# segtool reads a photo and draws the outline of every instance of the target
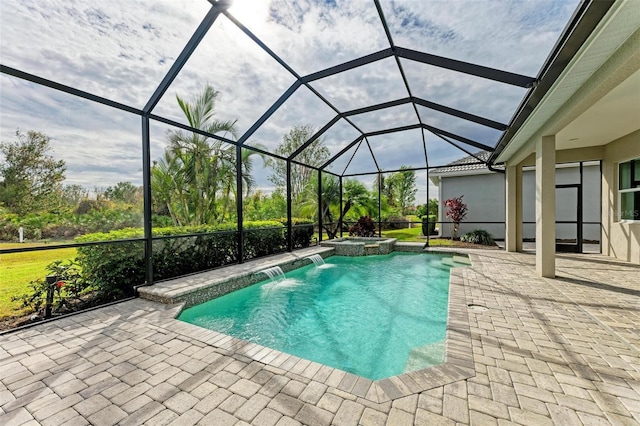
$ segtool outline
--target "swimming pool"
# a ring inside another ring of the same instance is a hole
[[[327,265],[320,267],[309,265],[287,273],[286,279],[279,281],[264,281],[183,311],[178,319],[375,380],[439,364],[443,361],[449,283],[450,255],[432,254],[414,254],[394,252],[388,255],[357,257],[333,256],[327,259]]]

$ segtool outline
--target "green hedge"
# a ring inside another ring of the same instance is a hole
[[[223,224],[212,226],[153,228],[153,253],[152,255],[154,280],[167,279],[218,267],[238,261],[236,224]],[[75,242],[115,241],[111,244],[78,247],[78,261],[81,266],[86,279],[98,286],[103,296],[116,298],[133,294],[133,286],[141,284],[145,281],[144,242],[131,242],[117,243],[116,240],[143,238],[142,228],[128,228],[104,233],[89,234],[76,238]],[[279,221],[244,222],[244,260],[260,257],[284,251],[286,247],[286,227]],[[310,225],[294,228],[294,246],[305,247],[309,245],[313,231],[313,224],[300,220],[294,220],[294,224]],[[182,236],[187,234],[203,234],[194,236]]]
[[[292,218],[292,226],[293,238],[292,242],[294,248],[302,248],[309,247],[314,233],[314,221],[308,219]],[[285,228],[285,242],[287,237],[286,232],[287,219],[285,218],[275,219],[280,222]]]

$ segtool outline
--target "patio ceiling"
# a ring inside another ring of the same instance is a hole
[[[216,118],[237,120],[239,136],[209,135],[217,139],[272,154],[292,125],[312,125],[317,131],[303,146],[286,159],[297,162],[303,149],[318,138],[323,140],[332,157],[318,169],[343,176],[392,171],[406,165],[415,170],[440,167],[460,157],[493,150],[510,138],[608,9],[611,1],[530,1],[517,3],[460,1],[359,1],[309,0],[268,2],[193,0],[176,9],[175,2],[114,2],[105,9],[86,4],[2,2],[2,56],[3,114],[12,107],[6,96],[13,96],[6,76],[16,77],[146,117],[162,124],[192,130],[175,102],[175,95],[192,96],[208,81],[220,92]],[[4,119],[2,133],[12,132],[20,125]]]

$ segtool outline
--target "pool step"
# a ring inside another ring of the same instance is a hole
[[[444,360],[445,340],[433,343],[432,343],[412,349],[405,365],[405,372],[418,370],[441,364]]]
[[[453,261],[456,263],[471,266],[471,262],[469,258],[466,256],[455,256],[454,254],[453,259]]]
[[[448,266],[452,267],[471,266],[471,262],[468,257],[462,256],[455,256],[455,255],[451,258],[445,258],[442,260],[442,264]]]

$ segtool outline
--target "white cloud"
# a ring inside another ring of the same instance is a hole
[[[207,0],[120,0],[116,1],[60,0],[3,0],[0,4],[0,63],[140,108],[147,101],[211,6]],[[574,8],[578,0],[475,1],[399,0],[381,2],[394,40],[398,46],[535,76]],[[0,130],[3,140],[11,138],[16,128],[41,130],[53,137],[55,152],[67,160],[71,183],[108,186],[122,180],[140,181],[140,118],[6,76],[0,76]],[[231,12],[301,76],[390,47],[372,0],[273,0],[269,1],[237,0]],[[176,93],[190,99],[208,81],[220,92],[216,115],[220,119],[236,119],[241,133],[247,130],[293,82],[295,78],[224,17],[220,16],[153,112],[185,123],[175,100]],[[414,96],[507,123],[526,91],[407,60],[400,60]],[[310,84],[342,111],[408,96],[395,60],[390,58]],[[303,86],[247,141],[274,149],[293,125],[310,124],[319,129],[337,114]],[[376,158],[388,169],[404,164],[417,165],[423,141],[410,132],[375,137],[371,141]],[[406,105],[350,118],[365,132],[416,123],[414,108]],[[420,116],[425,122],[482,142],[498,140],[496,132],[419,107]],[[323,136],[333,155],[359,136],[357,131],[342,119]],[[428,133],[427,140],[430,161],[449,161],[467,155]],[[159,158],[166,143],[166,126],[154,123],[152,127],[152,157]],[[358,154],[349,169],[365,170],[372,160]],[[256,171],[259,187],[268,188],[267,171]],[[341,172],[349,158],[350,152],[330,169]]]

